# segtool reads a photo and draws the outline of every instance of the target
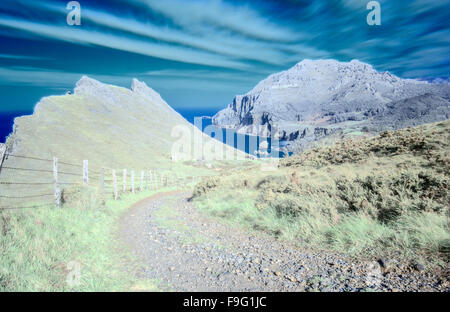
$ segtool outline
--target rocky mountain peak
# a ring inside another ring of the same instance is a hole
[[[84,75],[76,84],[75,93],[83,93],[87,91],[92,91],[102,87],[104,84],[96,80]]]
[[[357,60],[353,60],[349,62],[341,62],[334,60],[313,60],[305,59],[286,71],[274,74],[260,82],[247,94],[236,96],[229,106],[213,117],[213,123],[219,126],[236,129],[240,132],[251,133],[256,126],[266,125],[268,119],[272,123],[277,123],[286,134],[300,132],[309,126],[331,126],[335,129],[337,124],[350,122],[361,122],[374,117],[375,112],[385,112],[387,107],[391,103],[409,99],[426,94],[431,94],[436,97],[427,97],[431,102],[425,109],[427,116],[426,120],[434,120],[436,109],[440,112],[449,108],[442,107],[443,102],[450,100],[450,85],[445,83],[435,84],[424,81],[400,78],[388,72],[379,72],[370,65]],[[403,114],[403,110],[396,110],[397,120],[412,119],[411,114]],[[380,129],[385,126],[381,123]]]
[[[133,93],[141,95],[150,99],[151,100],[161,102],[159,101],[163,101],[159,93],[158,93],[147,85],[146,83],[138,80],[139,79],[133,78],[132,82],[131,89]]]

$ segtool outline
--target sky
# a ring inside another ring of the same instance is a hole
[[[165,100],[176,109],[214,112],[226,107],[236,94],[244,94],[269,75],[289,68],[304,59],[335,59],[341,61],[356,59],[371,64],[379,71],[389,71],[403,78],[447,78],[450,71],[450,12],[447,1],[435,0],[381,1],[381,25],[369,26],[367,22],[367,0],[241,0],[237,1],[215,0],[165,0],[95,1],[79,0],[81,7],[81,25],[67,25],[67,14],[71,11],[66,8],[69,1],[0,0],[0,114],[17,115],[31,111],[42,96],[62,94],[73,88],[83,74],[104,82],[130,88],[132,78],[138,78],[160,93]]]

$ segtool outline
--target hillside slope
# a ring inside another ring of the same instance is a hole
[[[387,131],[371,139],[348,140],[329,147],[312,149],[300,154],[282,160],[278,171],[269,174],[255,169],[246,170],[218,178],[211,178],[196,186],[193,199],[201,207],[214,215],[281,238],[290,240],[303,246],[307,245],[322,249],[329,249],[362,257],[385,257],[399,260],[426,263],[430,266],[448,263],[450,248],[450,235],[448,231],[448,215],[450,211],[450,120],[396,131]]]
[[[67,94],[63,96],[52,96],[44,98],[36,105],[33,115],[15,118],[14,131],[7,140],[8,152],[13,154],[26,155],[31,155],[50,158],[54,156],[74,162],[80,162],[84,159],[88,159],[94,166],[119,167],[131,166],[163,168],[168,166],[171,155],[172,144],[178,139],[171,136],[172,129],[176,126],[184,126],[198,134],[197,130],[163,100],[159,94],[145,84],[134,79],[130,89],[104,84],[85,76],[77,84],[73,94]],[[220,148],[226,146],[217,143]],[[204,141],[210,137],[203,136]]]
[[[175,112],[170,110],[169,106],[150,89],[135,80],[131,90],[101,83],[85,76],[77,83],[74,93],[61,96],[52,96],[44,98],[36,105],[33,115],[15,118],[14,131],[7,140],[9,152],[13,154],[38,156],[50,158],[54,156],[75,162],[79,162],[85,159],[91,160],[94,165],[106,164],[111,165],[125,165],[124,161],[129,162],[126,158],[133,158],[132,163],[140,164],[147,163],[152,158],[156,165],[164,158],[169,158],[168,152],[172,141],[170,137],[170,127],[178,123],[187,124],[185,120]]]
[[[83,160],[88,160],[92,178],[98,176],[101,168],[106,168],[107,179],[111,180],[111,169],[117,169],[119,175],[122,169],[135,170],[137,176],[141,170],[154,169],[161,171],[172,170],[171,177],[202,174],[192,153],[195,167],[186,165],[182,162],[173,162],[171,152],[175,142],[192,145],[194,134],[217,149],[235,152],[235,150],[203,134],[169,106],[155,91],[142,82],[134,80],[130,89],[105,84],[84,76],[77,84],[74,92],[61,96],[52,96],[44,98],[37,104],[32,115],[15,118],[13,133],[8,138],[6,143],[8,154],[51,160],[47,161],[9,156],[5,160],[0,177],[0,182],[16,182],[23,183],[45,182],[49,184],[53,181],[53,157],[57,157],[60,161],[59,171],[68,173],[60,176],[60,183],[83,182],[81,177]],[[16,195],[21,192],[28,194],[52,194],[52,185],[36,185],[29,187],[18,185],[2,185],[1,195],[10,194]],[[182,137],[178,134],[172,138],[172,130],[176,127],[183,127],[189,135]],[[7,207],[15,201],[11,199],[1,199]],[[9,168],[23,168],[36,170],[32,171],[14,170]],[[72,166],[63,163],[69,163],[77,166]]]

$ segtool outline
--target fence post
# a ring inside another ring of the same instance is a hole
[[[145,172],[145,189],[148,190],[149,188],[149,172],[147,169]]]
[[[0,144],[0,173],[1,171],[2,165],[4,161],[6,154],[6,144]]]
[[[156,188],[154,184],[154,174],[150,169],[149,172],[149,177],[150,183],[149,181],[150,185],[150,188],[151,190]]]
[[[89,184],[88,167],[88,160],[83,160],[83,182],[86,186],[87,185]]]
[[[127,169],[123,169],[123,192],[126,193],[127,185]]]
[[[58,158],[54,157],[53,160],[53,173],[54,177],[55,197],[55,202],[56,208],[60,208],[61,204],[61,192],[59,188],[58,181]]]
[[[113,183],[114,195],[114,200],[117,200],[118,198],[118,192],[117,181],[116,170],[112,170]]]
[[[144,191],[143,190],[144,182],[144,172],[145,171],[141,170],[140,186],[140,192]]]
[[[135,183],[134,179],[135,175],[134,174],[134,170],[132,170],[131,173],[131,191],[134,195],[135,191]]]

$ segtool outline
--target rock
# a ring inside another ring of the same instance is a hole
[[[281,276],[281,272],[277,271],[276,271],[273,273],[277,276]]]
[[[399,262],[393,259],[382,258],[384,259],[379,259],[378,261],[382,268],[383,274],[385,274],[394,271],[397,267]]]
[[[413,264],[414,269],[420,272],[421,272],[425,270],[425,266],[421,263],[417,262]]]
[[[358,61],[340,62],[333,60],[304,60],[291,68],[270,76],[256,85],[251,91],[244,95],[237,95],[227,108],[217,113],[212,120],[214,125],[235,129],[239,132],[255,135],[276,130],[275,136],[288,141],[288,149],[296,151],[306,148],[313,143],[333,134],[332,128],[341,134],[347,121],[360,121],[360,130],[364,127],[378,129],[403,127],[447,119],[450,115],[449,97],[450,83],[430,83],[422,81],[402,79],[387,72],[378,72],[370,65]],[[299,125],[295,128],[291,127],[294,123]],[[336,125],[341,124],[343,128],[339,129]],[[310,120],[311,116],[316,116],[315,120]],[[321,124],[318,128],[317,121]]]
[[[290,276],[287,276],[287,279],[292,282],[297,282],[297,281],[294,277]]]

